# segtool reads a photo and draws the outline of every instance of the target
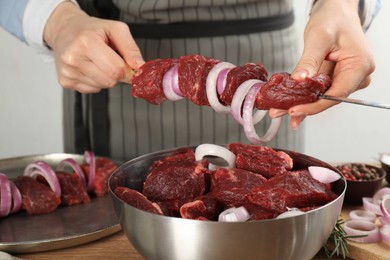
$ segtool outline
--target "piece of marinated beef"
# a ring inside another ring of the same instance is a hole
[[[219,60],[210,58],[200,55],[189,55],[180,57],[178,67],[179,87],[184,96],[197,105],[209,105],[206,93],[206,83],[207,77],[210,71],[216,64],[220,62]]]
[[[293,168],[293,161],[289,155],[282,151],[276,151],[273,149],[265,146],[255,145],[236,143],[230,143],[227,148],[232,151],[236,156],[236,168],[244,169],[250,171],[261,174],[263,176],[268,179],[276,175],[284,172]]]
[[[147,62],[141,66],[135,75],[132,80],[132,95],[138,98],[142,98],[149,102],[153,104],[161,104],[167,99],[164,93],[162,84],[164,75],[172,66],[178,62],[176,59],[156,59]]]
[[[271,219],[275,218],[278,214],[277,212],[271,210],[265,209],[258,205],[251,203],[248,203],[250,202],[241,205],[247,210],[250,215],[250,219],[248,220],[260,220]]]
[[[311,177],[309,171],[305,169],[297,171],[281,173],[270,179],[263,184],[252,189],[248,197],[249,201],[254,204],[261,206],[263,208],[280,213],[284,212],[289,208],[303,208],[323,205],[337,198],[337,195],[330,190],[328,185],[319,182]]]
[[[256,173],[241,169],[231,168],[218,168],[217,170],[211,173],[211,187],[210,191],[207,195],[215,197],[222,204],[225,209],[233,207],[237,207],[243,204],[248,202],[247,198],[247,194],[254,188],[262,184],[267,181],[263,176]]]
[[[204,195],[191,202],[186,203],[181,206],[180,211],[180,216],[186,219],[207,220],[218,220],[219,215],[223,210],[221,203],[214,196]]]
[[[163,213],[160,207],[155,203],[153,203],[147,199],[144,195],[137,191],[126,187],[117,187],[114,192],[117,197],[128,204],[136,208],[147,211],[151,213],[162,215]]]
[[[117,164],[113,161],[107,158],[103,157],[98,157],[100,158],[96,158],[95,163],[96,167],[94,184],[95,186],[94,190],[95,194],[99,197],[103,196],[108,193],[108,180],[111,175],[117,167]],[[88,179],[89,173],[89,164],[85,163],[84,163],[80,166],[87,177]]]
[[[209,173],[207,160],[202,160],[196,163],[193,151],[187,151],[189,152],[179,153],[157,161],[152,164],[151,169],[144,183],[143,192],[142,192],[147,198],[153,202],[159,202],[170,201],[170,205],[174,205],[173,201],[177,201],[178,208],[174,209],[170,209],[178,212],[182,204],[193,200],[197,197],[205,193],[208,187],[206,175],[211,174]],[[193,159],[188,158],[189,154],[193,155]]]
[[[244,82],[250,79],[256,79],[264,81],[267,81],[268,74],[263,65],[264,64],[247,63],[247,64],[233,68],[228,72],[226,80],[226,84],[225,88],[223,92],[219,97],[222,103],[226,105],[230,105],[238,87]]]
[[[273,75],[266,84],[261,87],[256,97],[255,107],[260,110],[269,110],[270,108],[287,109],[296,105],[314,102],[318,100],[319,96],[325,92],[331,85],[331,78],[325,74],[320,74],[314,77],[308,77],[302,80],[296,80],[291,77],[289,73],[277,73]]]
[[[85,184],[82,183],[79,176],[76,174],[72,174],[64,172],[58,172],[57,170],[56,175],[59,181],[61,188],[61,198],[62,204],[69,205],[73,205],[85,203],[90,203],[90,198],[87,191]]]
[[[50,187],[38,181],[31,177],[27,176],[19,176],[13,181],[19,190],[22,196],[22,207],[27,213],[29,215],[46,214],[55,211],[61,203],[61,199],[52,191]]]

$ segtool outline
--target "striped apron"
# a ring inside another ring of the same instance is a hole
[[[292,71],[297,60],[298,50],[295,28],[292,24],[292,1],[258,0],[171,0],[112,0],[119,11],[119,19],[129,24],[132,33],[146,61],[157,58],[179,57],[183,55],[199,54],[241,65],[248,62],[263,62],[270,76],[275,72]],[[174,101],[167,101],[160,105],[152,105],[141,99],[131,97],[131,85],[121,84],[115,88],[96,94],[87,95],[65,90],[64,97],[64,114],[65,152],[81,153],[88,148],[98,154],[125,161],[140,155],[155,151],[169,148],[207,143],[224,144],[232,142],[248,142],[241,126],[228,114],[217,114],[209,107],[199,107],[186,100]],[[300,136],[302,130],[291,130],[286,116],[277,136],[267,146],[299,151],[301,144]],[[266,132],[271,120],[268,118],[257,125],[256,129],[260,136]],[[178,30],[173,30],[167,24],[176,24]],[[285,19],[284,25],[278,25],[278,21]],[[181,29],[184,36],[179,35]]]

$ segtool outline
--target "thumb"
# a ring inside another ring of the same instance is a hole
[[[314,76],[318,73],[324,60],[327,55],[327,51],[321,48],[321,44],[316,41],[305,41],[305,45],[303,53],[298,63],[295,68],[291,74],[292,78],[298,80]]]

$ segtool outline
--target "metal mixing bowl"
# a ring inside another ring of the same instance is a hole
[[[137,251],[147,259],[187,260],[240,259],[284,259],[302,260],[314,258],[332,232],[341,212],[346,186],[344,176],[332,185],[332,190],[339,195],[337,199],[321,207],[298,216],[282,219],[276,219],[235,223],[225,223],[209,221],[191,220],[157,215],[135,208],[120,200],[114,193],[115,188],[119,186],[125,186],[141,191],[149,166],[155,161],[171,154],[178,149],[151,153],[134,159],[125,163],[114,172],[109,181],[110,190],[113,195],[115,209],[124,232]],[[312,157],[294,152],[282,150],[291,156],[294,162],[294,169],[299,169],[314,165],[327,167],[338,172],[338,170],[326,163]]]

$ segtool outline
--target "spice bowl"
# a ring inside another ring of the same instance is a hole
[[[368,164],[360,163],[344,163],[346,164],[337,165],[336,168],[342,173],[345,178],[347,183],[347,187],[344,200],[344,204],[358,205],[362,205],[362,197],[372,197],[383,185],[384,180],[387,175],[385,170],[380,167]]]

